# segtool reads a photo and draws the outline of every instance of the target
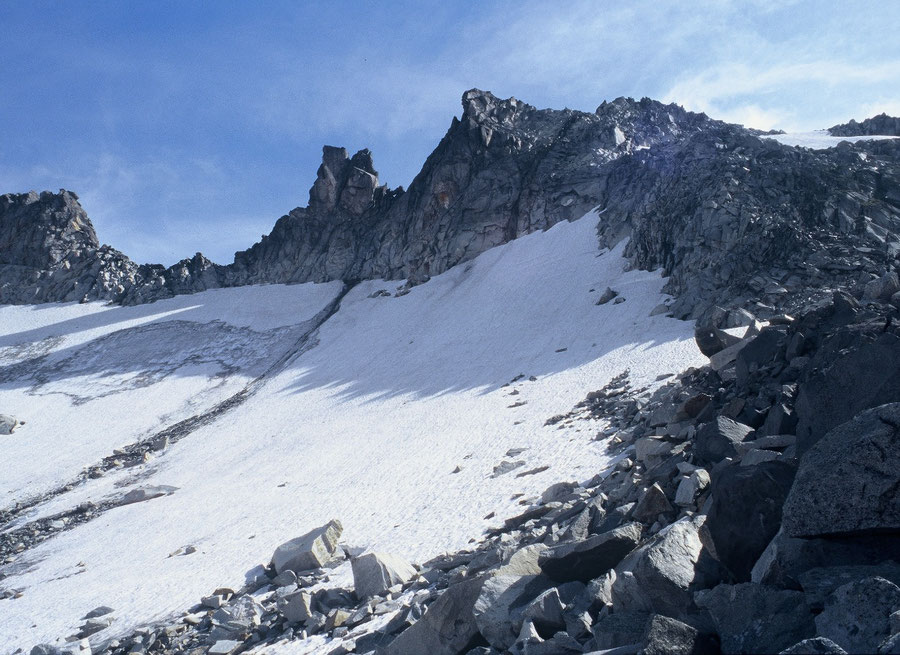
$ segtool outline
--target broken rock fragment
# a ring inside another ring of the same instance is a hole
[[[289,541],[278,547],[273,555],[271,563],[278,575],[287,569],[297,573],[321,567],[334,559],[338,546],[338,541],[343,529],[339,520],[332,520],[327,524]]]

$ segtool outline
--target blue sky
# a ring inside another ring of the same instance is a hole
[[[648,96],[753,127],[811,130],[885,111],[900,116],[900,2],[777,2],[768,0],[665,2],[470,2],[329,3],[214,1],[49,2],[0,0],[0,193],[65,188],[78,193],[101,238],[138,261],[170,264],[199,250],[223,264],[270,230],[277,217],[306,202],[324,144],[371,149],[383,183],[407,186],[460,110],[461,93],[476,86],[541,107],[593,110],[605,99]]]

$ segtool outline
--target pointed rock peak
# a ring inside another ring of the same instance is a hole
[[[508,119],[511,115],[525,108],[531,108],[525,103],[520,101],[513,97],[503,100],[488,91],[483,91],[479,89],[471,89],[463,94],[462,100],[463,110],[463,117],[478,123],[490,120],[501,121]]]
[[[345,148],[326,145],[323,147],[322,162],[322,166],[328,167],[332,171],[341,169],[349,158],[347,150]]]
[[[358,216],[365,212],[372,204],[375,190],[378,186],[378,175],[374,168],[371,152],[367,149],[360,150],[351,159],[346,149],[332,146],[324,146],[322,162],[317,173],[317,178],[310,192],[309,210],[318,215],[343,215]]]
[[[355,154],[350,161],[351,166],[358,169],[375,176],[377,178],[378,174],[374,167],[372,154],[369,149],[362,149]]]

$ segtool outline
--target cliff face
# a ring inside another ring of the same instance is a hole
[[[601,106],[595,114],[573,111],[538,110],[515,99],[499,100],[490,93],[473,90],[464,94],[462,119],[454,119],[447,133],[406,192],[379,186],[368,150],[350,157],[341,149],[326,147],[307,209],[298,209],[279,220],[269,237],[238,255],[226,274],[227,284],[388,277],[421,280],[518,236],[581,216],[599,203],[603,188],[602,168],[610,162],[641,148],[672,142],[713,123],[704,116],[689,113],[676,106],[647,101],[618,100]]]
[[[107,246],[100,246],[94,229],[75,194],[62,189],[57,195],[50,192],[0,195],[0,304],[80,300],[99,298],[116,298],[135,283],[136,266],[122,254]]]
[[[504,242],[598,208],[602,215],[597,231],[604,246],[630,236],[628,255],[635,267],[662,268],[671,278],[668,289],[680,298],[674,309],[678,316],[697,316],[717,303],[754,305],[756,311],[793,302],[835,284],[864,284],[890,267],[900,247],[900,147],[895,141],[865,142],[814,152],[781,145],[755,132],[647,99],[604,102],[594,113],[537,109],[515,99],[500,100],[488,92],[473,90],[464,93],[462,118],[456,118],[407,191],[380,186],[371,153],[326,146],[307,207],[295,209],[277,221],[271,233],[223,267],[198,254],[171,267],[136,265],[115,250],[100,246],[74,193],[5,196],[0,208],[0,232],[5,268],[0,301],[16,303],[101,298],[131,304],[220,286],[375,278],[408,279],[415,284]]]

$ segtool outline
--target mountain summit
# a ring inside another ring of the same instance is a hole
[[[766,305],[808,295],[862,271],[877,271],[900,250],[895,235],[900,227],[900,172],[897,141],[861,142],[815,152],[783,145],[757,132],[655,101],[624,98],[602,103],[594,113],[536,108],[514,98],[504,99],[474,88],[462,94],[462,115],[456,119],[407,190],[380,186],[371,153],[364,149],[351,157],[344,148],[326,146],[307,204],[278,219],[270,234],[223,267],[198,254],[171,267],[134,264],[120,252],[100,244],[74,193],[5,195],[0,202],[0,239],[5,243],[0,302],[13,303],[105,299],[124,304],[137,304],[205,289],[263,283],[405,278],[413,285],[502,243],[597,209],[603,215],[597,230],[602,244],[610,247],[630,237],[627,253],[635,268],[662,269],[671,278],[668,289],[678,297],[676,316],[699,316],[724,298]],[[890,120],[887,116],[862,123],[865,134]]]

